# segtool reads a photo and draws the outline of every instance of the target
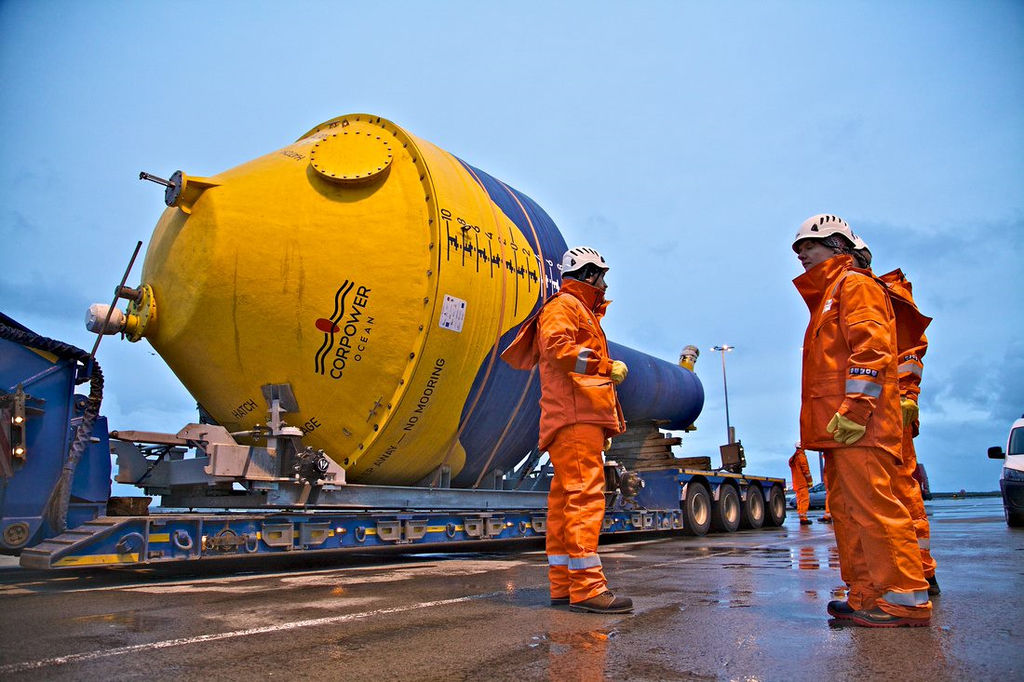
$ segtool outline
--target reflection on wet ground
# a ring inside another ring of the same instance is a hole
[[[832,544],[828,546],[816,545],[783,548],[771,547],[737,548],[730,552],[730,556],[734,556],[736,560],[723,563],[722,567],[727,569],[776,568],[792,568],[798,570],[839,569],[838,548]]]
[[[578,680],[582,681],[603,679],[605,671],[608,641],[618,633],[614,630],[597,629],[588,631],[552,631],[540,637],[541,643],[546,643],[548,648],[548,675],[550,680]]]
[[[149,632],[162,623],[163,619],[149,614],[136,611],[127,611],[123,612],[105,613],[74,617],[67,619],[68,623],[78,627],[98,624],[110,629],[136,633]]]
[[[799,570],[819,570],[823,568],[834,570],[839,570],[839,559],[837,546],[833,544],[826,547],[816,545],[791,548],[789,552],[792,568]]]
[[[248,681],[286,676],[290,679],[498,680],[893,679],[909,682],[954,679],[1024,679],[1024,652],[1018,603],[1024,531],[1005,527],[998,498],[986,501],[944,501],[927,505],[932,518],[932,550],[938,561],[943,595],[934,601],[933,627],[908,630],[872,630],[831,622],[825,610],[828,600],[845,598],[832,529],[822,524],[800,527],[793,516],[782,527],[695,538],[676,537],[602,545],[602,557],[612,590],[634,599],[634,614],[581,614],[549,606],[544,551],[470,554],[277,567],[279,572],[249,573],[220,567],[203,576],[192,571],[0,575],[0,679],[150,679],[154,676]]]

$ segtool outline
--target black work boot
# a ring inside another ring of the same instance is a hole
[[[828,603],[827,608],[827,613],[834,618],[840,620],[850,620],[855,612],[855,610],[846,601],[834,600]]]
[[[911,627],[922,627],[930,625],[930,615],[923,618],[911,618],[892,615],[877,607],[870,610],[854,611],[850,618],[857,626],[880,628]]]
[[[941,594],[941,590],[937,581],[937,579],[934,575],[930,577],[925,577],[929,585],[928,592],[929,596],[937,596]]]
[[[550,601],[550,605],[554,607],[567,606],[570,604],[570,598],[567,596],[563,597],[551,597]]]
[[[633,611],[632,599],[623,597],[616,597],[610,590],[589,599],[579,602],[571,603],[569,608],[573,611],[605,614],[626,613]]]

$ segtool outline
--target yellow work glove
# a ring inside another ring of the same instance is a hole
[[[612,366],[610,376],[613,382],[617,385],[622,383],[626,378],[628,374],[628,367],[624,362],[616,360],[612,362]]]
[[[907,398],[903,398],[900,403],[903,421],[903,425],[908,426],[919,417],[919,408],[916,402]]]
[[[834,440],[845,445],[852,445],[864,436],[867,427],[857,423],[838,413],[836,413],[830,421],[826,428],[828,432],[833,434]]]
[[[612,446],[612,442],[610,438],[606,438],[604,444],[603,450],[604,452],[608,452]]]

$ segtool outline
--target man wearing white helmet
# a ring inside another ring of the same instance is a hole
[[[921,626],[930,624],[931,605],[910,513],[893,492],[902,456],[902,416],[898,382],[896,325],[893,307],[885,288],[870,272],[856,267],[853,252],[866,247],[845,221],[834,215],[818,214],[801,224],[792,246],[806,272],[793,281],[808,306],[811,318],[804,338],[800,426],[802,447],[825,452],[825,474],[840,560],[841,575],[849,586],[848,601],[830,601],[827,610],[833,617],[867,627]]]
[[[907,508],[912,517],[920,551],[925,578],[929,584],[929,596],[935,596],[941,593],[936,576],[936,561],[930,552],[930,524],[928,520],[920,485],[914,476],[918,463],[914,441],[920,430],[918,402],[923,371],[923,359],[928,347],[925,331],[932,320],[920,312],[913,298],[911,283],[900,268],[877,277],[887,288],[896,318],[900,401],[903,419],[902,462],[899,479],[894,482],[893,492]],[[861,240],[852,253],[860,269],[871,270],[872,255],[866,243]]]
[[[524,324],[513,343],[502,353],[503,360],[522,370],[538,364],[542,391],[538,449],[547,451],[555,471],[549,494],[546,536],[551,605],[569,605],[572,610],[602,613],[620,613],[632,611],[632,601],[609,592],[597,548],[605,509],[603,456],[606,439],[624,430],[624,420],[614,386],[626,379],[627,369],[623,362],[612,360],[600,322],[610,302],[605,299],[607,263],[597,251],[588,247],[575,247],[564,254],[561,267],[562,283],[560,290],[546,302],[538,314]]]

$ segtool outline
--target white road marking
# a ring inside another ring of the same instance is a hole
[[[521,561],[455,561],[443,564],[415,565],[383,569],[382,574],[361,576],[352,572],[337,572],[337,575],[311,572],[295,573],[280,576],[280,583],[272,588],[279,591],[283,587],[299,588],[312,586],[318,587],[330,584],[349,585],[396,582],[437,575],[450,576],[467,576],[509,569],[526,563]],[[238,585],[229,580],[212,579],[185,582],[163,583],[143,585],[125,585],[118,588],[130,592],[156,594],[215,592],[228,592],[234,594],[265,591],[268,587],[262,584]],[[250,581],[254,578],[276,577],[272,576],[249,576]]]
[[[104,650],[88,652],[0,666],[0,675],[4,675],[72,663],[77,663],[126,654],[262,634],[335,624],[434,607],[461,603],[498,596],[507,596],[507,591],[495,592],[413,604],[370,611],[238,630],[163,641]],[[724,556],[744,551],[791,545],[791,540],[780,541],[724,550],[625,569],[619,569],[616,573],[626,573],[687,563]],[[273,574],[238,576],[218,580],[217,582],[233,582],[280,576],[296,577],[295,572]],[[519,561],[478,561],[481,565],[498,566],[500,571],[525,562]],[[129,586],[120,585],[68,591],[85,591],[141,588],[145,585]],[[445,562],[448,566],[406,564],[405,568],[451,568],[452,564]],[[350,569],[332,569],[320,571],[307,571],[306,574],[345,573]],[[163,585],[194,585],[196,581],[181,581]],[[380,566],[370,567],[358,567],[352,570],[380,570]],[[462,572],[473,574],[479,571],[470,570]]]
[[[45,591],[32,588],[51,586],[56,581],[67,581],[76,580],[78,576],[72,576],[5,585],[0,585],[0,595],[39,596],[59,592],[64,594],[77,593],[128,590],[158,586],[170,587],[175,586],[191,587],[198,585],[208,586],[262,580],[270,578],[294,579],[297,575],[312,576],[326,576],[337,573],[341,577],[366,572],[389,570],[396,571],[414,569],[426,571],[434,568],[436,573],[447,574],[449,561],[426,564],[415,562],[396,564],[384,567],[378,565],[368,566],[339,567],[270,573],[248,573],[241,575],[166,581],[147,579],[134,583],[122,583],[93,587],[58,589]]]
[[[80,653],[0,666],[0,676],[15,673],[72,663],[81,663],[114,656],[249,636],[270,633],[284,632],[304,628],[337,624],[351,621],[383,616],[439,606],[443,606],[506,595],[505,591],[495,592],[419,603],[370,611],[280,624],[162,641],[103,650]]]

